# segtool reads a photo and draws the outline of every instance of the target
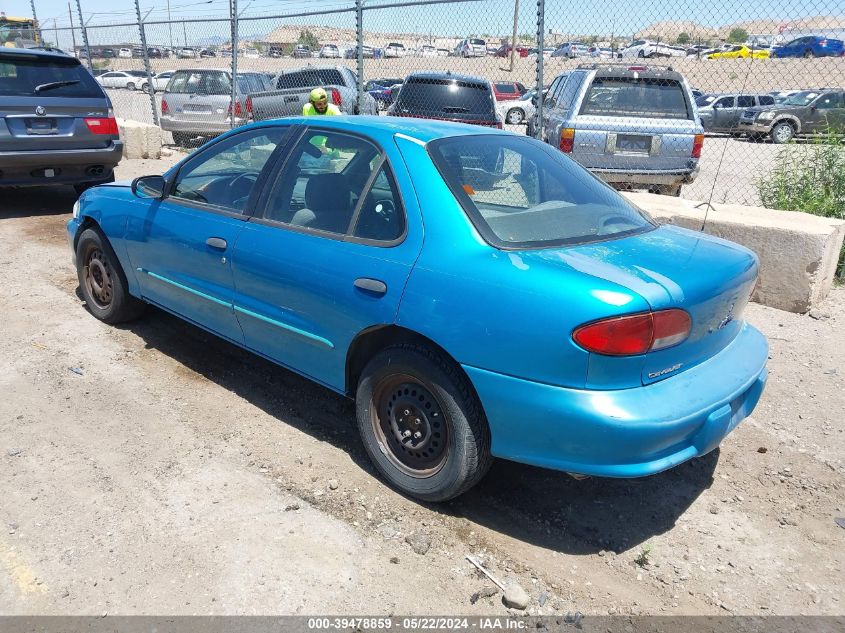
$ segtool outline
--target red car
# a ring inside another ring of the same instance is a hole
[[[495,54],[496,57],[509,57],[511,53],[512,46],[508,45],[502,45],[497,50]],[[521,46],[516,46],[516,53],[519,57],[524,58],[528,56],[529,52],[528,48]]]
[[[493,93],[497,101],[520,99],[525,94],[527,90],[524,85],[518,82],[493,82]]]

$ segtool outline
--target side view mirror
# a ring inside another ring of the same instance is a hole
[[[163,198],[166,185],[165,177],[158,175],[153,175],[149,176],[144,176],[136,178],[132,181],[131,190],[136,197],[143,199],[159,199]]]

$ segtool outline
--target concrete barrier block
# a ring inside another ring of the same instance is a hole
[[[157,126],[141,122],[117,118],[121,138],[124,143],[123,157],[131,159],[157,159],[161,156],[162,140],[162,130]]]
[[[833,285],[836,268],[845,233],[845,221],[838,220],[802,213],[731,204],[714,204],[707,214],[705,233],[736,242],[754,251],[760,259],[760,280],[752,300],[762,304],[792,312],[803,313],[815,307],[827,296]],[[701,229],[707,205],[699,202],[645,193],[624,193],[626,197],[650,214],[655,220],[697,230]]]

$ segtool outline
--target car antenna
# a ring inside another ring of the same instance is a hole
[[[715,188],[725,156],[728,145],[729,139],[726,138],[717,167],[714,177],[709,198],[706,202],[696,205],[696,208],[706,205],[705,212],[700,231],[704,232],[709,211],[714,208],[712,204]],[[754,62],[754,58],[752,55],[748,68],[740,93],[743,96],[746,92],[746,87]]]

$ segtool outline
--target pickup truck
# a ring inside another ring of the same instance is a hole
[[[374,98],[365,92],[362,103],[358,104],[357,77],[350,69],[342,66],[309,66],[282,72],[273,79],[275,90],[250,94],[254,121],[301,115],[303,106],[308,100],[310,91],[317,86],[325,89],[331,102],[346,114],[378,114],[377,104]]]

